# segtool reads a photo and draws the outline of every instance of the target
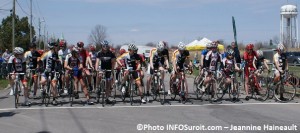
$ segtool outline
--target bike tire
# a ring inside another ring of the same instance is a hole
[[[18,108],[19,102],[19,98],[20,94],[19,91],[21,87],[19,82],[16,82],[15,85],[14,89],[15,101],[15,108]]]
[[[69,102],[71,107],[73,106],[73,102],[74,98],[73,100],[74,96],[74,85],[73,87],[74,83],[73,85],[73,80],[72,78],[69,82],[69,88],[68,92],[69,96]]]
[[[102,79],[100,86],[101,92],[101,97],[102,101],[101,99],[102,105],[103,108],[105,105],[105,94],[106,86],[104,85],[106,85],[104,80]]]
[[[133,100],[134,88],[132,87],[134,87],[133,83],[130,83],[130,89],[129,87],[130,93],[130,101],[131,107],[133,104]]]

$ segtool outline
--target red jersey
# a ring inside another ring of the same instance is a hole
[[[83,50],[79,52],[80,58],[81,63],[82,61],[83,68],[86,68],[86,60],[89,55],[89,52],[87,50],[83,49]]]
[[[257,57],[257,54],[254,50],[253,52],[249,54],[248,52],[244,52],[244,59],[246,63],[246,67],[255,67],[253,65],[254,57],[258,58]]]

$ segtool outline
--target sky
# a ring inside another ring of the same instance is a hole
[[[97,25],[104,25],[107,29],[107,40],[114,44],[118,45],[126,43],[134,43],[141,45],[151,42],[156,42],[163,40],[175,45],[180,42],[189,43],[198,38],[205,37],[211,40],[216,40],[221,39],[228,43],[233,41],[232,15],[235,17],[237,32],[237,38],[238,42],[249,43],[254,43],[258,41],[268,41],[276,36],[279,37],[280,27],[280,7],[286,4],[300,5],[300,0],[207,0],[33,0],[33,24],[38,32],[38,19],[44,20],[41,24],[41,34],[44,35],[44,28],[48,36],[55,35],[55,37],[60,37],[62,33],[69,44],[74,44],[79,41],[89,43],[88,38],[93,28]],[[16,14],[20,16],[29,16],[30,12],[30,0],[17,0],[16,10]],[[0,0],[0,9],[12,9],[12,0]],[[10,13],[7,11],[0,10],[0,19],[4,18]]]

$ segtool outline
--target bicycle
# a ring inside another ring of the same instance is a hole
[[[165,81],[161,80],[161,71],[159,70],[154,70],[154,72],[152,76],[151,89],[153,100],[156,100],[158,95],[159,99],[158,101],[161,102],[162,106],[165,102],[165,87],[163,82]]]
[[[251,95],[250,98],[255,99],[262,100],[260,101],[265,101],[268,97],[268,83],[265,78],[260,77],[256,76],[255,72],[254,70],[250,70],[250,67],[249,70],[250,72],[249,77],[249,84],[248,82],[249,90]],[[261,75],[263,72],[263,67],[260,67],[257,71],[257,73]],[[257,96],[258,94],[260,97],[259,99]]]
[[[126,89],[124,90],[122,90],[122,86],[123,87],[121,83],[122,83],[123,79],[124,75],[125,77],[124,73],[124,69],[123,66],[120,70],[119,74],[118,75],[118,83],[117,81],[116,85],[118,89],[121,93],[121,99],[124,103],[126,96]],[[127,84],[128,86],[128,84],[127,80],[125,84]],[[125,86],[124,87],[125,89]]]
[[[215,74],[216,72],[209,70],[205,68],[204,67],[204,71],[208,72],[206,73],[208,74],[204,76],[204,81],[206,78],[206,77],[210,75],[211,77],[210,76],[210,80],[207,84],[209,85],[204,89],[206,90],[202,90],[201,88],[200,96],[198,97],[203,97],[204,94],[209,97],[206,99],[209,100],[211,103],[216,101],[215,97],[214,99],[215,92],[217,92],[217,79],[214,77],[216,77]]]
[[[48,72],[48,74],[46,86],[47,86],[45,91],[45,89],[43,89],[42,94],[42,103],[46,105],[44,106],[48,107],[49,104],[51,99],[51,95],[52,91],[51,90],[52,74],[56,79],[56,75],[60,72],[53,71],[49,71],[51,72]],[[52,90],[56,89],[54,87],[56,86],[53,86],[52,89]]]
[[[99,103],[100,99],[100,94],[101,96],[102,105],[104,108],[105,103],[105,99],[109,97],[106,95],[107,87],[108,84],[107,83],[109,79],[110,78],[105,77],[107,76],[107,72],[111,72],[111,70],[108,70],[104,69],[100,72],[98,73],[103,76],[101,76],[102,78],[100,82],[100,84],[97,90],[97,103]],[[113,74],[110,75],[113,76]]]
[[[276,101],[283,102],[287,102],[291,101],[295,97],[296,91],[296,87],[292,81],[291,82],[291,77],[293,77],[293,74],[289,74],[289,72],[288,71],[284,71],[284,73],[280,73],[280,80],[275,86],[271,87],[272,88],[267,90],[272,91],[273,91],[273,94],[276,100]],[[282,96],[284,98],[281,98],[281,94]],[[279,87],[276,87],[277,86]]]
[[[188,98],[186,96],[186,91],[185,86],[186,88],[185,81],[185,73],[184,73],[187,68],[184,68],[179,70],[181,74],[179,75],[178,73],[176,76],[176,81],[170,86],[171,90],[171,99],[174,100],[175,100],[177,94],[178,95],[180,96],[180,101],[183,105],[184,104],[187,102]]]
[[[127,83],[126,85],[129,85],[127,86],[128,90],[129,92],[130,90],[130,103],[132,107],[134,100],[133,98],[135,93],[137,96],[137,86],[135,82],[135,78],[134,80],[132,75],[135,71],[136,73],[136,70],[132,70],[131,68],[128,69],[124,69],[129,71]],[[140,104],[141,106],[141,103]]]
[[[217,88],[216,95],[218,98],[218,100],[221,100],[224,96],[226,93],[227,92],[228,92],[229,98],[232,102],[236,102],[238,100],[240,93],[240,88],[241,84],[238,82],[237,81],[236,76],[235,78],[235,73],[230,74],[229,77],[231,80],[230,86],[229,86],[226,88],[224,88],[224,83],[226,79],[224,71],[222,71],[222,78],[217,84]]]
[[[19,98],[21,94],[21,90],[23,87],[23,85],[20,78],[21,75],[25,75],[25,73],[9,73],[10,75],[14,75],[16,76],[14,82],[14,87],[13,91],[14,89],[15,104],[15,108],[18,108],[19,104]]]

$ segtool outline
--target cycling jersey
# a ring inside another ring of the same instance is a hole
[[[37,66],[37,62],[39,57],[41,56],[39,52],[37,51],[32,51],[34,52],[30,51],[26,51],[28,52],[25,52],[24,56],[26,61],[29,60],[29,61],[28,65],[30,69],[35,69]]]
[[[47,70],[49,70],[54,71],[59,62],[58,58],[58,54],[54,52],[50,51],[48,51],[48,52],[43,55],[42,55],[41,59],[44,63],[46,71]]]
[[[169,61],[169,53],[167,49],[164,49],[161,53],[165,58],[166,56]],[[148,57],[151,57],[153,53],[154,54],[156,51],[157,53],[157,48],[154,48],[150,50],[150,56]],[[172,59],[175,59],[173,57],[172,55]],[[177,51],[178,51],[178,50],[177,49]],[[175,52],[175,51],[174,50],[174,52]],[[173,52],[173,54],[174,54],[174,53]]]
[[[26,64],[25,59],[24,57],[20,58],[16,58],[15,56],[11,56],[8,61],[9,72],[13,72],[13,71],[17,73],[25,73],[26,71]]]
[[[131,55],[129,53],[125,53],[119,57],[118,60],[124,59],[125,60],[126,68],[128,69],[130,67],[134,70],[138,69],[137,68],[138,63],[136,62],[141,60],[138,54],[134,53],[135,54]]]
[[[58,52],[58,56],[59,58],[62,62],[63,64],[63,62],[66,58],[67,55],[71,53],[70,49],[60,49]]]
[[[226,59],[223,59],[224,72],[226,76],[232,75],[233,74],[236,62],[235,59],[230,59],[224,58]]]
[[[67,65],[72,68],[76,67],[79,68],[79,65],[83,62],[79,62],[81,61],[77,58],[71,56],[67,56],[66,61]]]
[[[215,71],[217,70],[217,64],[219,61],[220,63],[222,58],[220,54],[221,53],[215,52],[215,53],[211,51],[210,51],[206,54],[205,59],[205,67],[207,67],[210,69],[208,70]]]
[[[89,56],[91,60],[92,64],[93,65],[88,67],[94,67],[96,63],[97,55],[100,53],[94,52],[89,52]]]
[[[277,52],[273,57],[274,63],[277,62],[279,63],[279,72],[281,70],[285,70],[286,68],[287,58],[286,54],[283,53],[279,55]]]
[[[162,67],[164,65],[165,59],[165,54],[164,56],[162,52],[160,53],[156,52],[158,51],[156,50],[154,51],[153,52],[150,58],[152,58],[153,67],[156,69],[158,69],[158,67]]]
[[[263,67],[263,65],[265,58],[266,57],[260,56],[262,57],[258,57],[255,61],[256,68],[260,68],[262,65]]]
[[[84,49],[82,49],[79,53],[80,57],[78,58],[82,61],[80,62],[84,62],[82,64],[84,69],[85,67],[86,69],[86,60],[89,55],[88,51]]]
[[[101,63],[100,68],[102,69],[111,70],[112,68],[112,60],[116,58],[116,57],[111,51],[103,52],[102,51],[98,53],[97,58],[100,59]]]
[[[176,51],[175,56],[175,60],[176,62],[175,63],[180,67],[178,68],[183,69],[183,66],[186,60],[189,56],[190,55],[188,50],[184,50],[182,54],[178,51]]]
[[[253,68],[254,66],[253,65],[254,57],[258,58],[256,57],[258,57],[256,52],[254,50],[253,52],[249,54],[248,52],[244,52],[244,59],[246,63],[246,67],[248,67]]]

